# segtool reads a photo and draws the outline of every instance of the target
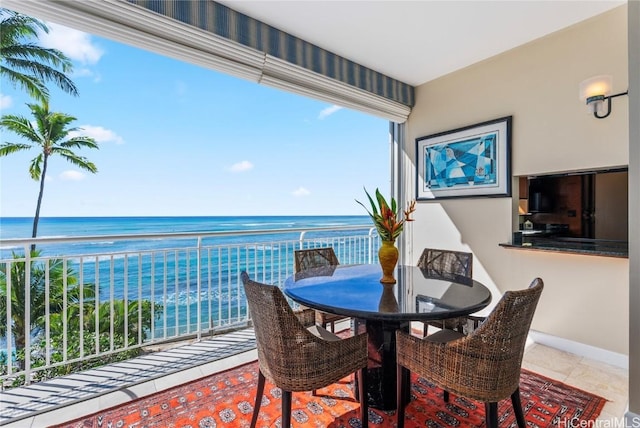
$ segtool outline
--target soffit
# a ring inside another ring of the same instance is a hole
[[[318,1],[223,0],[219,2],[231,8],[381,73],[414,86],[421,84],[537,39],[626,3],[625,1],[482,1]]]

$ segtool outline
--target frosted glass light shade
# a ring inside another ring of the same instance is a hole
[[[604,101],[604,97],[609,95],[611,93],[612,83],[612,77],[607,75],[598,75],[585,80],[580,85],[580,100],[586,103],[592,113],[597,112]]]
[[[610,94],[612,86],[612,77],[607,75],[600,75],[584,80],[580,85],[580,100],[585,101],[594,96],[606,96]]]

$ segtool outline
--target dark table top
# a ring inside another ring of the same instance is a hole
[[[425,321],[449,318],[473,313],[487,306],[491,300],[491,294],[487,287],[476,281],[465,277],[446,277],[430,275],[418,267],[412,266],[397,266],[394,276],[398,282],[393,285],[382,285],[379,280],[383,275],[379,264],[366,264],[364,265],[343,265],[311,269],[296,274],[286,279],[284,285],[284,293],[293,300],[303,305],[326,312],[369,320],[403,321],[408,320]]]

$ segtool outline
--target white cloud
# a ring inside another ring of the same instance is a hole
[[[310,195],[311,193],[309,190],[301,186],[302,187],[300,187],[292,192],[292,195],[296,197],[302,197]]]
[[[84,179],[85,178],[85,174],[75,170],[66,170],[59,175],[60,179],[67,181],[79,181]]]
[[[39,38],[44,47],[58,49],[71,59],[86,64],[94,64],[98,62],[103,54],[103,51],[97,46],[93,44],[89,34],[53,23],[47,22],[49,29],[49,33],[40,33]]]
[[[0,94],[0,109],[5,109],[11,107],[13,101],[11,97],[7,95]]]
[[[98,82],[101,81],[101,75],[88,68],[84,67],[79,69],[74,69],[73,76],[74,77],[92,77],[94,82]]]
[[[326,108],[322,110],[319,114],[318,119],[322,120],[323,119],[329,116],[342,109],[343,109],[343,107],[335,105]]]
[[[104,128],[100,126],[82,125],[79,131],[69,133],[69,137],[82,136],[87,136],[92,138],[96,140],[96,142],[101,143],[113,142],[116,144],[124,144],[123,138],[118,135],[113,131]]]
[[[254,165],[250,162],[245,160],[234,164],[231,166],[230,171],[235,172],[242,172],[247,171],[253,169]]]

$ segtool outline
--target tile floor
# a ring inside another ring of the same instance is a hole
[[[595,394],[609,400],[605,405],[599,419],[611,424],[601,426],[618,426],[626,411],[628,398],[628,370],[546,346],[534,343],[526,348],[522,367],[548,377]]]

